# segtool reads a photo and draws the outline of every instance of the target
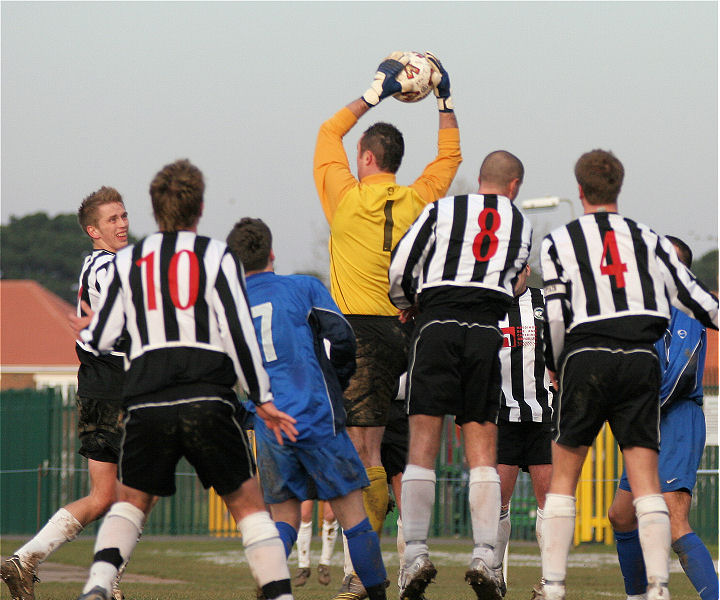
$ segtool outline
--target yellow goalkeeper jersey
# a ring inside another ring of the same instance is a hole
[[[367,176],[360,181],[352,174],[342,141],[343,137],[358,121],[351,111],[345,107],[321,125],[318,136],[314,159],[314,178],[324,212],[330,226],[329,246],[331,294],[341,310],[347,314],[396,315],[398,311],[388,299],[388,271],[392,250],[426,205],[445,195],[462,161],[458,128],[439,129],[437,156],[410,187],[398,185],[393,173],[380,173]]]

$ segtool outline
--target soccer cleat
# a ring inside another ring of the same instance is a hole
[[[332,600],[362,600],[368,597],[368,594],[357,575],[353,573],[353,574],[346,575],[337,594]]]
[[[296,587],[300,587],[306,584],[307,580],[311,576],[311,572],[310,568],[304,567],[299,567],[295,573],[292,579],[292,585]]]
[[[647,593],[647,600],[670,600],[670,595],[667,583],[652,582],[648,585],[646,595]]]
[[[475,558],[472,561],[468,570],[465,575],[465,580],[472,588],[475,593],[478,600],[502,600],[501,583],[494,570],[487,566],[487,565],[481,558]]]
[[[564,583],[560,583],[548,584],[542,580],[541,580],[540,584],[533,587],[533,592],[531,600],[565,600],[565,587]]]
[[[34,583],[40,581],[34,569],[27,569],[16,554],[3,561],[0,567],[0,576],[7,584],[13,600],[35,600],[34,589]]]
[[[331,576],[329,566],[324,564],[319,564],[317,569],[318,577],[318,582],[323,585],[328,586],[331,580]]]
[[[110,596],[105,588],[99,586],[95,586],[88,592],[81,595],[77,600],[110,600]]]
[[[499,586],[502,597],[506,597],[505,596],[507,592],[507,587],[504,579],[503,568],[502,562],[499,567],[494,569],[493,570],[497,579],[499,582]]]
[[[437,573],[437,570],[429,559],[428,555],[424,554],[416,558],[412,565],[402,570],[402,579],[399,583],[400,589],[400,600],[423,600],[425,590],[429,584],[433,581]]]

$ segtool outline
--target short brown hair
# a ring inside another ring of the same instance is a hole
[[[404,140],[402,134],[396,127],[391,124],[382,122],[378,122],[371,126],[364,132],[360,142],[360,152],[362,153],[369,149],[373,153],[379,168],[383,171],[391,173],[397,173],[401,164],[404,153]]]
[[[679,259],[689,270],[692,266],[693,254],[691,248],[682,240],[674,236],[667,235],[666,237],[674,246]]]
[[[522,184],[524,177],[524,167],[522,162],[514,155],[504,150],[497,150],[487,155],[483,161],[479,174],[480,179],[488,183],[494,184],[503,187],[507,187],[514,179],[518,179]]]
[[[84,232],[87,232],[87,226],[97,226],[98,216],[98,208],[102,205],[113,203],[119,203],[124,205],[122,197],[118,191],[111,187],[103,186],[98,190],[89,195],[82,201],[77,214],[80,226]]]
[[[270,229],[261,219],[246,217],[238,221],[228,235],[226,241],[231,250],[237,255],[246,271],[257,271],[264,270],[268,264],[272,247],[272,235]]]
[[[196,224],[201,215],[205,185],[202,172],[187,159],[183,159],[167,165],[156,175],[150,185],[150,194],[152,202],[154,217],[161,231],[172,232],[190,228]]]
[[[582,155],[578,160],[575,166],[575,177],[582,190],[587,202],[592,205],[612,204],[616,203],[622,186],[624,175],[624,169],[622,164],[612,152],[596,149]]]

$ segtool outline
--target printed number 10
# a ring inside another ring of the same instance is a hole
[[[196,303],[199,289],[199,265],[197,257],[194,253],[188,250],[182,250],[173,255],[170,261],[168,273],[168,287],[172,303],[177,309],[184,310],[190,308]],[[142,269],[145,265],[145,278],[148,310],[157,310],[157,305],[154,278],[155,251],[137,260],[135,264]],[[179,272],[179,264],[183,255],[187,256],[188,291],[187,300],[184,304],[180,297],[178,276]]]

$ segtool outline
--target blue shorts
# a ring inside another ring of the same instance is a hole
[[[277,504],[293,498],[303,501],[309,499],[328,500],[344,496],[353,491],[370,485],[366,471],[346,430],[331,438],[320,440],[317,445],[309,447],[286,444],[280,447],[273,435],[266,427],[256,427],[257,461],[264,500],[267,504]]]
[[[684,490],[691,494],[696,482],[697,472],[704,450],[706,434],[705,417],[701,406],[691,400],[681,400],[676,402],[661,414],[660,428],[661,440],[658,460],[661,489],[662,493]],[[631,491],[624,469],[619,488],[627,491]]]

